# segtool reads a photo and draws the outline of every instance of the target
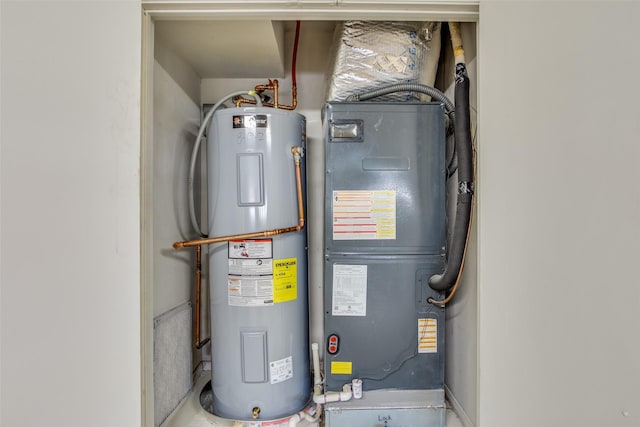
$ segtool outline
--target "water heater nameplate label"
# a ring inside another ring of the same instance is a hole
[[[297,299],[297,258],[287,258],[289,259],[274,260],[273,277],[273,285],[274,303],[278,303],[295,300]]]
[[[344,190],[342,191],[333,191],[332,198],[333,240],[357,240],[396,239],[396,190],[378,190],[374,191],[358,190]]]
[[[270,369],[270,383],[273,384],[279,383],[287,380],[293,378],[293,373],[292,356],[269,363]]]
[[[438,349],[437,340],[437,319],[433,318],[420,318],[418,321],[418,353],[437,353]]]
[[[333,264],[332,316],[366,316],[367,300],[367,265],[355,265]]]
[[[234,129],[243,128],[264,128],[268,127],[268,115],[234,115],[232,124]]]

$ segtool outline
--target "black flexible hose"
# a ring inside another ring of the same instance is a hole
[[[463,263],[469,229],[472,206],[472,201],[474,188],[473,177],[473,157],[470,127],[469,80],[464,64],[460,63],[456,65],[455,102],[456,119],[454,126],[455,145],[458,161],[458,188],[456,214],[454,223],[452,244],[448,251],[448,258],[443,274],[431,276],[428,282],[431,288],[440,292],[444,292],[450,289],[457,281]]]

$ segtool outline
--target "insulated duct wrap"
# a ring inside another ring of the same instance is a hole
[[[354,92],[368,91],[394,83],[420,83],[433,86],[440,52],[440,23],[432,22],[393,22],[347,21],[337,25],[334,35],[334,49],[333,62],[327,87],[327,101],[343,101]],[[395,101],[420,100],[420,93],[396,93],[377,98],[376,101]]]

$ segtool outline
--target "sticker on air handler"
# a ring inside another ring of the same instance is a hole
[[[418,353],[437,353],[438,349],[437,342],[437,319],[433,318],[418,318]]]
[[[357,265],[333,264],[332,291],[332,316],[366,316],[367,304],[367,265]]]
[[[352,362],[348,361],[331,361],[331,375],[352,375]]]
[[[333,229],[332,236],[333,240],[369,240],[396,239],[396,190],[388,190],[365,191],[361,190],[345,190],[343,191],[333,191],[332,198],[332,221]]]

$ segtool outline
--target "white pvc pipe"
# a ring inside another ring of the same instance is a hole
[[[322,395],[323,390],[319,359],[319,347],[317,343],[311,343],[314,379],[314,389],[313,400],[316,405],[314,415],[310,415],[305,409],[292,416],[289,420],[289,427],[296,427],[299,422],[303,419],[313,423],[317,422],[322,412],[323,404],[332,402],[347,401],[351,399],[353,395],[351,384],[344,384],[342,392],[330,392]]]
[[[321,410],[321,406],[316,407],[315,415],[311,415],[304,410],[301,411],[293,415],[289,420],[289,427],[296,427],[299,422],[304,419],[311,423],[316,423],[320,416]]]
[[[322,383],[320,367],[319,356],[319,348],[318,343],[312,343],[311,347],[312,351],[313,368],[314,376],[314,390],[316,385],[320,385]]]
[[[314,393],[313,401],[318,404],[324,404],[334,402],[342,402],[350,400],[352,397],[352,393],[351,384],[345,384],[343,387],[343,391],[339,392],[329,392],[325,394],[318,394]]]

